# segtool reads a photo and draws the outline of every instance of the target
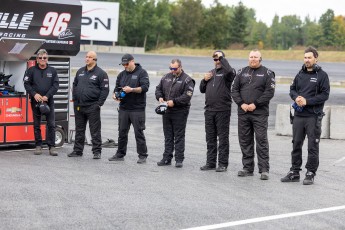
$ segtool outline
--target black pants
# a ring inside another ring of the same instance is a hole
[[[218,164],[219,165],[227,167],[228,166],[229,150],[229,130],[230,118],[231,111],[219,111],[218,112],[212,111],[205,111],[204,116],[205,114],[205,125],[207,148],[207,164],[211,166],[216,166],[217,160],[217,152],[219,149]],[[217,140],[217,136],[219,139],[219,145],[218,147]]]
[[[162,118],[163,122],[163,129],[165,141],[165,149],[163,154],[163,158],[169,160],[173,159],[173,153],[175,149],[175,162],[183,162],[184,158],[185,144],[185,134],[186,126],[189,110],[182,110],[178,111],[171,112],[164,114]]]
[[[87,122],[89,122],[89,126],[92,142],[92,150],[93,154],[101,153],[102,149],[101,147],[102,143],[101,132],[100,106],[98,104],[94,104],[89,106],[79,106],[79,110],[77,109],[78,107],[74,106],[75,120],[75,125],[76,129],[74,149],[75,152],[82,153],[84,148],[85,140],[85,133]]]
[[[47,124],[46,138],[47,144],[50,148],[55,146],[55,119],[54,100],[50,99],[47,103],[50,108],[50,110],[49,114],[45,115]],[[40,103],[36,102],[32,97],[31,101],[31,105],[33,113],[34,125],[35,146],[40,146],[42,145],[41,124],[42,115],[38,106]]]
[[[128,134],[131,124],[133,125],[136,142],[137,151],[139,158],[145,158],[148,156],[147,151],[146,139],[144,134],[145,126],[145,111],[135,111],[137,112],[121,110],[120,108],[119,113],[119,119],[118,126],[119,124],[118,145],[118,149],[116,154],[118,157],[122,157],[126,156],[128,139]]]
[[[308,156],[306,166],[305,166],[307,170],[316,173],[319,165],[319,144],[321,133],[321,122],[317,126],[317,117],[315,116],[307,117],[303,117],[295,116],[293,120],[293,149],[291,155],[292,167],[289,169],[292,171],[300,171],[302,164],[302,148],[306,135],[308,136]]]
[[[243,169],[252,172],[254,171],[254,133],[255,135],[256,146],[256,150],[258,161],[259,173],[265,172],[269,172],[269,145],[267,136],[268,122],[268,116],[264,115],[256,115],[249,113],[245,114],[238,114],[238,129],[239,141],[242,153],[242,157]]]

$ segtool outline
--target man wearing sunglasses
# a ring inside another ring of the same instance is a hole
[[[262,60],[261,52],[256,49],[250,52],[249,57],[249,65],[239,70],[232,86],[232,98],[238,106],[238,136],[242,154],[242,159],[243,169],[238,172],[238,176],[241,177],[253,176],[254,166],[254,144],[256,141],[256,149],[258,161],[258,166],[261,180],[268,180],[270,167],[269,162],[269,146],[267,134],[269,110],[269,104],[275,93],[275,73],[261,64]]]
[[[232,99],[231,98],[231,87],[233,80],[236,75],[236,71],[230,65],[222,51],[215,51],[212,56],[214,62],[215,68],[209,72],[205,74],[204,79],[201,80],[200,87],[200,92],[205,94],[205,125],[207,149],[207,155],[206,164],[199,169],[201,170],[215,170],[218,172],[223,172],[227,171],[229,154],[229,129],[231,110]],[[219,150],[218,159],[218,166],[216,169],[217,161],[217,153]],[[217,143],[217,137],[219,141],[219,146]]]
[[[57,72],[54,68],[48,65],[48,54],[46,50],[40,49],[37,53],[36,62],[38,63],[34,66],[29,68],[26,72],[24,78],[24,86],[26,90],[30,97],[31,105],[33,113],[34,123],[34,130],[35,142],[36,148],[34,154],[37,155],[42,155],[42,146],[41,123],[41,117],[42,115],[39,107],[41,103],[45,103],[49,106],[50,110],[49,112],[45,114],[47,123],[47,131],[46,138],[47,144],[49,148],[49,154],[53,156],[57,156],[58,154],[55,148],[55,117],[54,102],[53,95],[55,95],[58,90],[59,86],[59,81],[58,77]]]
[[[167,109],[162,118],[163,122],[163,127],[165,142],[165,147],[162,160],[157,163],[158,166],[162,166],[171,165],[174,149],[175,151],[175,166],[179,168],[183,167],[184,154],[185,148],[185,133],[187,120],[191,103],[190,102],[194,91],[195,81],[183,71],[181,60],[177,59],[173,59],[169,65],[170,72],[161,78],[159,85],[156,88],[155,95],[157,100],[161,103],[167,103]]]
[[[148,155],[145,134],[144,136],[145,124],[146,94],[149,88],[149,77],[147,71],[143,69],[139,63],[135,63],[134,58],[131,54],[126,54],[122,57],[120,65],[124,66],[124,70],[117,75],[116,83],[112,98],[119,103],[119,125],[118,148],[115,155],[108,159],[110,161],[123,161],[127,152],[128,134],[131,125],[132,123],[135,135],[138,156],[139,158],[137,162],[139,164],[145,163]]]

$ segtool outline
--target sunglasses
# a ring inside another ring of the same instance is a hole
[[[125,63],[127,64],[123,64],[121,65],[125,67],[129,66],[129,63]]]
[[[216,62],[220,60],[218,59],[212,59]]]
[[[172,71],[177,71],[179,67],[175,68],[170,67],[168,68]]]
[[[38,57],[38,59],[41,59],[46,60],[48,58],[46,57]]]

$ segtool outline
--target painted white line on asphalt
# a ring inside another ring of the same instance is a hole
[[[212,225],[203,226],[184,229],[182,230],[205,230],[218,229],[228,227],[236,226],[254,223],[273,220],[287,218],[291,217],[307,215],[319,213],[326,212],[341,210],[345,209],[345,205],[343,206],[337,206],[328,208],[320,209],[305,211],[275,215],[264,217],[255,218],[243,220],[224,223]]]
[[[345,157],[344,157],[340,159],[336,161],[335,161],[333,165],[334,165],[341,162],[345,160]]]

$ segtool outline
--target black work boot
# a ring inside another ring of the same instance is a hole
[[[164,166],[171,165],[171,158],[170,160],[166,159],[163,158],[161,161],[157,162],[157,165],[160,166]]]
[[[74,151],[66,156],[71,157],[80,157],[84,154],[79,152],[78,152]]]
[[[306,174],[306,176],[304,180],[303,181],[303,185],[312,185],[314,182],[314,178],[315,174],[312,172],[308,171]]]
[[[94,153],[93,159],[101,159],[101,153]]]
[[[205,171],[211,170],[215,170],[216,168],[216,167],[211,165],[207,163],[207,164],[201,167],[200,166],[200,170]]]
[[[281,178],[281,182],[299,182],[300,180],[300,176],[299,172],[295,171],[289,171],[285,177]]]
[[[183,162],[179,162],[181,161],[177,162],[176,161],[175,166],[177,168],[182,168],[183,166]]]
[[[144,157],[140,158],[139,156],[139,160],[138,158],[137,162],[139,164],[147,163],[146,162],[147,157]]]
[[[111,156],[113,157],[108,158],[109,161],[124,161],[124,157],[120,157],[115,154],[116,155]]]
[[[227,167],[222,165],[218,165],[217,169],[216,167],[216,172],[226,172],[227,171]]]
[[[245,170],[241,170],[239,171],[238,172],[238,176],[241,177],[253,176],[254,175],[253,172],[252,172]]]

